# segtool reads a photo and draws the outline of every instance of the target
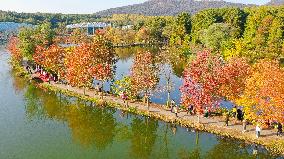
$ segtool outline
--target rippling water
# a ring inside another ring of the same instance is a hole
[[[254,146],[248,145],[243,142],[220,137],[209,133],[195,131],[148,118],[141,116],[132,114],[128,114],[115,109],[97,107],[92,103],[84,101],[74,98],[70,98],[58,93],[46,92],[37,88],[22,78],[15,77],[9,66],[8,61],[9,55],[1,48],[0,55],[0,125],[1,129],[0,134],[0,158],[7,159],[76,159],[82,158],[103,159],[120,158],[124,159],[141,158],[161,159],[174,158],[189,158],[224,159],[273,158],[266,150],[258,146],[258,155],[254,156],[252,153]]]

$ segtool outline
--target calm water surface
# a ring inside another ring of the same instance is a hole
[[[79,100],[75,98],[70,98],[58,93],[45,92],[37,88],[23,79],[14,76],[9,66],[8,61],[9,56],[3,48],[0,52],[0,125],[1,129],[0,134],[0,158],[7,159],[96,159],[105,159],[120,158],[125,159],[140,158],[147,159],[188,158],[225,159],[273,158],[265,149],[258,147],[258,156],[251,155],[254,147],[243,142],[224,138],[209,133],[197,132],[191,129],[187,129],[138,115],[129,114],[110,108],[103,108],[97,107],[92,103]],[[122,65],[127,65],[128,60],[124,61],[120,61]],[[123,69],[123,67],[117,69]]]

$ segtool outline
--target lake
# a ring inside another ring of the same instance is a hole
[[[199,132],[189,128],[184,128],[161,121],[138,115],[126,113],[112,108],[104,108],[98,107],[93,103],[66,96],[62,94],[45,91],[37,88],[35,84],[31,83],[20,77],[15,77],[8,63],[9,55],[3,48],[0,51],[0,125],[1,129],[0,134],[0,154],[1,158],[10,159],[73,159],[108,159],[115,158],[130,159],[134,158],[153,159],[199,158],[214,159],[228,158],[229,159],[240,159],[257,158],[252,153],[255,146],[236,140],[222,137],[212,134],[204,132]],[[131,58],[119,61],[117,70],[121,72],[127,71],[131,62]],[[258,158],[274,158],[263,147],[257,146]],[[159,99],[152,98],[154,102],[159,102]]]

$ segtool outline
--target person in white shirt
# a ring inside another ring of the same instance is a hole
[[[260,137],[260,133],[261,129],[259,125],[258,123],[255,130],[256,130],[256,137],[259,138]]]

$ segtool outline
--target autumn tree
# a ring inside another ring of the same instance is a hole
[[[141,28],[140,28],[138,32],[136,34],[135,39],[137,42],[144,43],[149,43],[150,41],[150,33],[149,29],[148,29],[144,27],[143,27]]]
[[[220,83],[219,83],[217,75],[217,71],[220,70],[223,64],[221,60],[218,56],[211,55],[209,51],[198,52],[196,59],[190,63],[188,67],[184,70],[184,79],[182,87],[181,85],[182,101],[183,105],[187,106],[192,105],[196,108],[198,114],[203,113],[204,107],[213,108],[220,99],[218,95],[217,89],[218,89]]]
[[[65,55],[66,54],[64,49],[57,45],[51,45],[50,47],[46,48],[41,46],[37,46],[35,54],[33,56],[34,61],[38,64],[44,67],[45,69],[57,74],[61,72],[65,69],[64,65],[64,61]]]
[[[263,122],[268,120],[277,121],[283,123],[284,119],[283,115],[284,113],[284,88],[283,90],[284,82],[283,80],[284,76],[284,72],[283,68],[280,68],[279,62],[275,60],[270,60],[264,59],[253,65],[252,71],[252,75],[247,79],[244,93],[241,98],[238,102],[238,104],[243,106],[246,114],[246,118],[256,122]]]
[[[233,102],[236,102],[241,96],[244,92],[246,85],[246,79],[250,76],[251,72],[251,67],[247,61],[248,60],[246,60],[242,58],[232,58],[223,65],[222,68],[217,70],[218,79],[220,84],[218,89],[218,93],[220,97],[224,98]]]
[[[19,39],[16,37],[11,37],[10,39],[7,47],[11,54],[12,58],[13,61],[17,62],[21,62],[21,61],[23,58],[23,56],[20,51],[18,47],[19,43]]]
[[[96,37],[92,43],[84,43],[74,48],[74,50],[67,54],[66,59],[66,65],[67,71],[66,78],[69,83],[73,86],[86,87],[91,85],[93,77],[94,78],[101,81],[105,81],[112,78],[113,74],[113,66],[115,62],[114,52],[111,43],[102,37]]]
[[[183,84],[180,89],[182,94],[182,103],[186,106],[193,105],[196,109],[199,115],[202,113],[206,106],[210,109],[218,106],[220,101],[225,98],[231,100],[238,99],[243,92],[245,85],[245,80],[249,73],[249,66],[244,59],[235,59],[230,61],[226,63],[219,55],[213,55],[208,51],[198,52],[196,59],[191,62],[184,72],[184,80]]]
[[[156,64],[155,63],[154,55],[150,52],[148,51],[144,51],[146,52],[139,52],[135,55],[134,62],[134,63],[131,68],[131,84],[135,92],[144,94],[144,97],[146,100],[148,108],[149,110],[149,103],[148,96],[150,92],[154,90],[159,80],[158,73],[158,68]]]
[[[53,44],[54,36],[55,35],[54,31],[51,27],[51,24],[49,23],[45,23],[33,28],[32,27],[26,28],[22,28],[19,33],[19,47],[20,51],[23,56],[29,58],[27,59],[32,59],[33,54],[35,53],[36,47],[40,45],[40,46],[47,47]]]
[[[86,43],[91,41],[87,35],[87,34],[86,30],[84,30],[80,28],[75,28],[77,29],[73,29],[70,37],[69,38],[69,42],[76,44]]]
[[[234,47],[230,49],[226,53],[228,57],[246,57],[251,62],[256,62],[257,60],[266,58],[271,59],[278,59],[284,56],[284,50],[283,39],[284,41],[283,30],[284,25],[283,18],[283,8],[267,7],[260,7],[258,8],[252,8],[246,9],[248,16],[246,21],[246,25],[244,33],[243,38],[236,41]]]
[[[112,86],[112,90],[114,94],[119,95],[120,95],[121,92],[125,92],[127,95],[128,99],[137,99],[137,94],[135,93],[133,87],[132,89],[131,81],[131,77],[127,76],[124,76],[122,79],[118,80],[116,80]]]

